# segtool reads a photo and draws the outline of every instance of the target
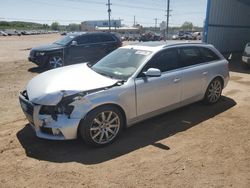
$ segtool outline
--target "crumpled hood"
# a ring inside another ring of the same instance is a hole
[[[58,50],[64,48],[64,46],[54,43],[50,44],[49,44],[36,47],[32,48],[32,50],[39,51],[45,51]]]
[[[107,87],[115,84],[119,80],[112,79],[101,75],[97,73],[91,69],[85,64],[80,64],[68,66],[47,71],[33,78],[28,84],[26,88],[28,96],[30,101],[37,104],[48,105],[56,105],[61,100],[63,96],[67,96],[72,95],[79,92],[92,90]]]

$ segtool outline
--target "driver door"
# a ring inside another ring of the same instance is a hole
[[[177,107],[180,105],[181,92],[182,72],[181,72],[178,60],[178,49],[168,49],[163,51],[162,51],[155,55],[147,64],[142,71],[142,72],[146,71],[150,68],[155,68],[160,69],[162,73],[160,77],[145,77],[142,73],[136,78],[135,82],[136,88],[137,110],[137,115],[139,116],[148,114],[152,112],[155,112],[159,110],[165,110]]]
[[[87,58],[89,53],[89,49],[90,45],[89,44],[89,40],[87,35],[83,35],[76,38],[75,40],[77,43],[77,45],[73,45],[69,46],[68,53],[70,57],[70,61],[69,64],[79,63],[87,61]]]

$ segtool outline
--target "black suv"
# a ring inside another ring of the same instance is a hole
[[[121,41],[115,34],[111,33],[91,32],[93,33],[75,33],[69,34],[63,38],[51,44],[37,47],[31,49],[30,54],[28,59],[36,64],[41,67],[46,67],[50,69],[72,64],[84,62],[89,62],[93,64],[109,53],[122,45]]]

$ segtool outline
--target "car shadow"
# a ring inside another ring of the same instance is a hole
[[[44,72],[48,70],[47,68],[37,67],[31,67],[33,68],[29,68],[28,71],[32,73],[40,73]]]
[[[185,131],[192,127],[217,115],[226,111],[236,105],[236,103],[233,99],[226,97],[222,97],[220,101],[213,105],[205,105],[201,102],[198,102],[179,109],[153,118],[142,122],[125,130],[118,140],[114,143],[103,148],[93,148],[84,144],[82,140],[80,139],[69,141],[51,141],[37,138],[31,127],[27,124],[23,129],[19,131],[16,135],[23,148],[24,148],[27,156],[35,159],[59,163],[68,162],[76,162],[84,164],[95,164],[105,162],[129,153],[146,146],[151,145],[167,151],[171,149],[167,146],[157,142],[163,139],[165,139],[180,132]]]
[[[230,61],[229,66],[229,70],[233,72],[243,73],[246,74],[250,74],[250,66],[248,67],[243,67],[241,63],[241,60],[232,60],[234,61]]]
[[[248,68],[247,66],[245,67],[242,66],[242,62],[241,57],[242,59],[242,53],[235,53],[237,54],[233,54],[231,59],[229,61],[229,70],[233,72],[243,73],[248,74],[250,74],[250,65]]]

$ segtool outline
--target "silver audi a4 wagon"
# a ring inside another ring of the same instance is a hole
[[[229,78],[228,61],[211,45],[199,43],[179,42],[170,43],[148,42],[130,45],[119,48],[108,55],[93,65],[86,63],[68,66],[47,71],[33,78],[27,85],[25,90],[21,92],[19,98],[21,107],[37,136],[41,138],[59,140],[74,139],[81,136],[86,143],[96,146],[103,146],[111,143],[117,139],[124,127],[128,127],[138,122],[194,102],[202,100],[209,104],[214,104],[220,99],[222,90],[227,85]]]

